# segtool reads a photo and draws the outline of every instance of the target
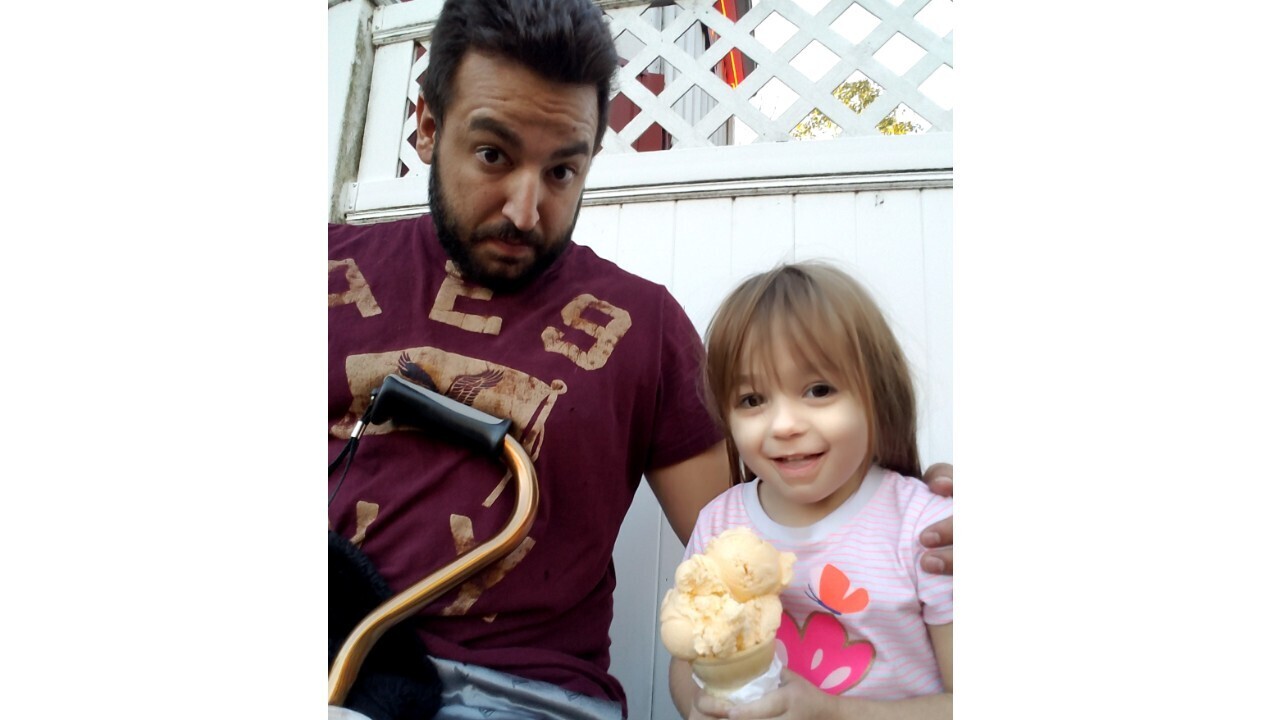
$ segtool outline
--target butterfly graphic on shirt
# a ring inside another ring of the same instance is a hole
[[[783,648],[784,663],[789,668],[829,694],[839,695],[858,684],[866,677],[875,661],[877,653],[870,641],[859,637],[850,637],[849,632],[838,616],[862,612],[868,607],[870,598],[866,588],[854,587],[849,575],[832,564],[826,564],[819,570],[815,568],[805,590],[806,595],[825,610],[811,613],[799,623],[785,611],[777,637]]]
[[[838,616],[847,613],[855,613],[863,610],[869,605],[869,594],[865,588],[852,588],[852,582],[846,573],[833,565],[827,563],[816,576],[817,586],[816,592],[812,582],[806,586],[805,595],[834,615]]]

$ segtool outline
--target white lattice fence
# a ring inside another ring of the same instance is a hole
[[[884,118],[901,119],[900,132],[950,131],[951,0],[903,0],[898,6],[884,0],[695,0],[602,0],[623,62],[618,74],[617,102],[633,102],[638,114],[605,132],[604,153],[634,153],[642,135],[656,126],[666,134],[659,149],[798,140],[796,126],[818,112],[826,127],[810,136],[816,139],[878,135]],[[374,20],[374,69],[359,180],[366,183],[426,174],[414,148],[415,125],[414,110],[438,2],[418,1],[379,8]],[[834,94],[844,83],[865,82],[871,101],[850,106]],[[717,66],[728,58],[748,64],[729,79]],[[726,16],[726,5],[749,7],[736,22]],[[643,84],[640,76],[661,78],[657,95]]]
[[[896,6],[884,0],[759,0],[735,23],[722,13],[723,3],[716,0],[680,0],[669,7],[652,7],[657,3],[642,3],[608,10],[620,50],[627,62],[619,73],[619,91],[644,111],[606,141],[609,152],[626,152],[650,123],[659,123],[673,138],[673,147],[692,147],[713,144],[709,137],[733,121],[735,141],[748,133],[756,142],[793,140],[792,130],[815,109],[841,129],[831,136],[876,135],[878,122],[905,106],[924,128],[950,131],[951,119],[947,87],[951,65],[950,0],[907,0]],[[860,80],[871,82],[876,98],[857,112],[832,94],[842,83]],[[713,70],[735,48],[752,60],[756,68],[736,85]],[[712,98],[715,107],[696,118],[672,108],[690,92]],[[656,64],[670,81],[656,97],[636,77]],[[707,29],[719,37],[703,48],[697,40],[708,37]],[[637,42],[643,47],[631,55],[627,49]]]

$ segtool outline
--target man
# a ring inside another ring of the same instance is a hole
[[[616,53],[601,12],[588,0],[448,0],[435,25],[418,111],[417,150],[430,169],[430,216],[367,227],[330,226],[330,445],[335,456],[373,389],[392,372],[515,423],[513,432],[536,462],[541,496],[531,534],[509,557],[428,606],[415,625],[445,684],[441,717],[519,716],[620,717],[626,712],[622,688],[608,673],[614,540],[643,474],[677,534],[686,542],[702,505],[730,485],[724,443],[697,391],[702,349],[696,330],[665,288],[627,273],[571,241],[588,169],[601,144]],[[397,592],[494,534],[511,513],[501,466],[420,433],[374,426],[366,431],[359,457],[330,503],[330,527],[360,546]],[[940,528],[939,546],[950,544],[950,525]]]

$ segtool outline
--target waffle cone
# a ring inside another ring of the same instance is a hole
[[[693,673],[702,681],[705,691],[712,695],[723,696],[729,694],[765,673],[769,668],[774,657],[775,639],[770,640],[725,658],[699,658],[692,661]]]

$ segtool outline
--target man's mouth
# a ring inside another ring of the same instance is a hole
[[[514,238],[498,236],[492,236],[481,239],[479,245],[486,245],[501,254],[515,256],[522,256],[528,254],[533,248],[533,244],[525,240]]]

